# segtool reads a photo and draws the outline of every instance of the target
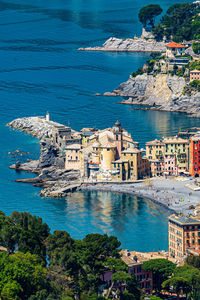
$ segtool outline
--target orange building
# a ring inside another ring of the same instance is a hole
[[[194,80],[200,80],[200,70],[194,70],[190,71],[190,82]]]
[[[189,217],[181,215],[182,216],[179,216],[174,214],[169,217],[168,242],[169,240],[169,257],[171,257],[176,259],[181,260],[183,259],[185,255],[189,253],[189,249],[193,249],[196,250],[200,249],[200,220],[197,219],[193,217]]]
[[[200,136],[194,136],[190,138],[189,149],[189,171],[190,175],[199,177],[200,173]]]

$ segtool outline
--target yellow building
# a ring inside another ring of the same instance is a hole
[[[101,164],[101,168],[105,170],[111,170],[112,168],[112,161],[114,161],[116,156],[116,146],[114,144],[108,143],[108,144],[100,146],[101,152],[101,158],[100,162]]]
[[[163,141],[155,139],[156,140],[151,141],[146,143],[146,156],[149,161],[153,160],[164,159],[164,149],[165,143],[164,145]]]
[[[142,152],[138,148],[139,145],[138,142],[134,142],[131,136],[128,131],[122,128],[120,123],[121,122],[117,121],[112,128],[108,128],[94,132],[88,138],[84,137],[84,142],[85,146],[80,151],[80,166],[81,176],[87,178],[98,180],[110,179],[119,180],[136,180],[142,178],[147,174],[149,175],[149,163],[146,158],[142,157]]]
[[[121,155],[121,159],[112,162],[113,168],[113,179],[118,180],[137,180],[150,175],[150,169],[149,162],[146,158],[142,156],[142,151],[137,149],[130,149],[132,148],[122,151]]]

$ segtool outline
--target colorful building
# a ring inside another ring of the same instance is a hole
[[[166,48],[166,56],[168,57],[172,57],[182,55],[186,54],[185,53],[185,51],[187,47],[184,45],[178,43],[172,42],[166,45],[167,50]]]
[[[189,141],[176,136],[177,137],[168,138],[164,138],[163,141],[164,145],[165,143],[164,150],[164,158],[165,174],[172,175],[178,175],[188,171],[188,166],[189,166],[188,162],[188,158],[189,152],[188,153],[189,145]]]
[[[154,177],[159,177],[164,175],[165,169],[164,160],[151,160],[150,162],[151,176]]]
[[[136,180],[144,178],[146,176],[150,176],[150,165],[148,159],[142,156],[142,151],[138,149],[130,148],[127,149],[121,152],[121,158],[112,162],[112,175],[113,179],[118,180]]]
[[[87,143],[85,147],[80,150],[80,162],[81,176],[84,177],[99,180],[105,180],[103,179],[112,180],[125,180],[141,178],[147,173],[149,173],[149,165],[147,159],[142,157],[142,152],[138,150],[138,142],[134,142],[130,134],[126,130],[122,128],[120,122],[118,121],[114,124],[113,128],[109,128],[102,130],[97,131],[93,134],[88,137]]]
[[[151,141],[146,143],[146,156],[150,163],[151,173],[152,176],[155,177],[159,176],[163,176],[164,168],[164,147],[165,145],[162,140],[156,140],[158,139]]]
[[[152,160],[159,160],[164,159],[164,147],[165,145],[162,140],[158,140],[156,139],[152,141],[146,143],[146,155],[147,159]]]
[[[194,80],[200,80],[200,70],[194,70],[190,71],[190,82]]]
[[[81,145],[79,144],[73,144],[71,145],[66,147],[66,151],[65,168],[67,170],[73,169],[71,170],[79,170],[80,168],[80,153]]]
[[[151,294],[153,289],[153,276],[152,271],[146,271],[142,269],[142,264],[146,261],[156,258],[161,258],[161,256],[156,254],[155,252],[145,253],[138,252],[134,251],[122,250],[121,253],[121,258],[125,263],[128,267],[128,271],[129,275],[132,271],[133,272],[138,283],[138,284],[142,290],[145,294]],[[112,279],[113,271],[112,271],[108,269],[101,277],[102,280],[107,282],[108,283],[108,287],[107,288],[111,287],[112,283]],[[125,288],[124,284],[123,284],[121,289]]]
[[[190,138],[189,149],[189,171],[190,175],[199,177],[200,173],[200,136],[194,136]]]
[[[164,160],[164,173],[165,175],[176,176],[178,175],[178,170],[176,162],[176,155],[174,154],[166,154]]]
[[[169,217],[169,221],[168,225],[169,225],[168,231],[169,251],[169,257],[172,257],[178,260],[183,260],[184,256],[188,254],[189,249],[193,249],[196,250],[200,249],[200,220],[194,217],[188,217],[181,215],[179,216],[174,214]]]

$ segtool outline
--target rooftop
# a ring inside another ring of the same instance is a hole
[[[160,140],[155,139],[155,140],[147,142],[146,144],[147,146],[150,145],[164,145],[164,143]]]
[[[200,141],[200,135],[194,135],[196,136],[192,136],[190,139],[193,141]]]
[[[168,44],[165,46],[168,48],[188,48],[186,46],[178,43],[172,42]]]
[[[73,144],[68,146],[67,145],[66,150],[77,150],[81,149],[81,145],[79,144]]]
[[[149,259],[153,259],[162,258],[167,259],[168,253],[164,251],[152,252],[146,252],[146,253],[134,251],[122,250],[121,252],[122,256],[122,260],[130,267],[135,265],[139,265],[146,261],[151,260]]]
[[[195,70],[190,71],[190,73],[200,73],[200,70],[195,69]]]
[[[134,154],[141,153],[141,150],[134,148],[128,148],[125,150],[121,152],[124,153],[133,153]]]
[[[129,161],[125,159],[118,159],[118,160],[111,162],[114,163],[127,163]]]
[[[196,219],[193,217],[181,216],[183,215],[179,216],[174,214],[170,216],[169,219],[169,220],[173,221],[182,225],[186,225],[184,224],[188,225],[189,224],[200,225],[200,221]]]
[[[184,139],[176,136],[174,137],[165,137],[163,140],[164,143],[172,143],[170,144],[175,143],[187,143],[188,145],[189,141],[186,139]]]

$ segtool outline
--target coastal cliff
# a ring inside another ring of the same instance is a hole
[[[183,112],[191,114],[194,116],[200,117],[200,92],[193,92],[190,96],[183,93],[186,82],[184,77],[180,77],[165,74],[151,75],[146,74],[139,75],[135,77],[130,76],[130,78],[125,82],[121,84],[111,93],[105,93],[104,96],[114,96],[129,97],[128,100],[123,100],[122,103],[127,104],[135,104],[151,106],[153,109],[171,111]]]
[[[80,48],[77,50],[86,51],[113,51],[142,52],[151,52],[149,53],[156,52],[165,52],[166,48],[165,47],[165,43],[163,42],[157,42],[156,40],[152,39],[146,39],[142,37],[136,37],[133,39],[121,39],[113,37],[110,37],[102,46],[98,47],[94,47]]]

